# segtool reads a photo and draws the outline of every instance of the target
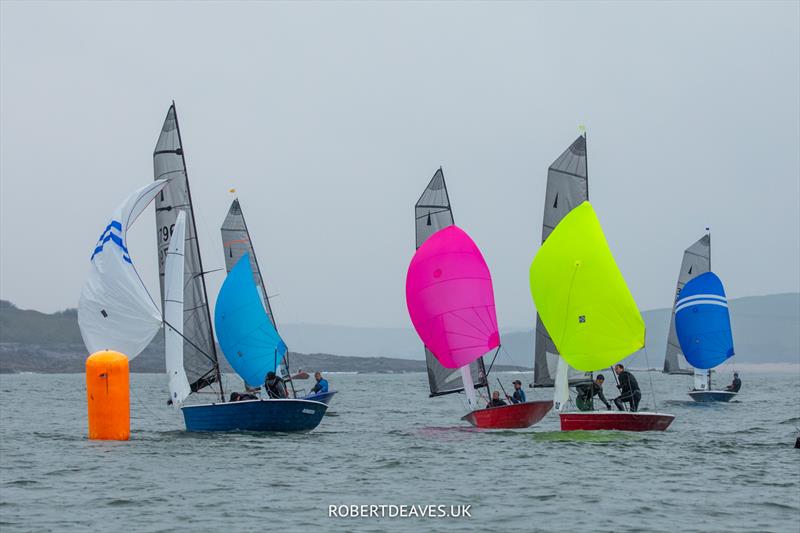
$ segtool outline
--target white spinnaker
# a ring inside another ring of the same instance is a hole
[[[170,398],[174,407],[179,407],[191,391],[183,363],[183,350],[184,340],[183,336],[184,288],[184,259],[186,212],[181,210],[177,217],[173,233],[170,239],[166,258],[164,287],[165,291],[164,311],[165,333],[165,349],[166,369],[169,381]]]
[[[565,409],[569,400],[569,374],[570,368],[567,362],[559,354],[558,359],[556,374],[554,382],[554,407],[557,411],[561,411]]]
[[[160,311],[148,293],[133,265],[126,243],[127,230],[166,184],[168,180],[157,180],[133,193],[115,210],[96,244],[91,259],[91,267],[81,293],[78,309],[78,321],[82,337],[89,353],[104,350],[113,350],[123,353],[130,359],[136,357],[150,342],[160,328],[162,320]]]

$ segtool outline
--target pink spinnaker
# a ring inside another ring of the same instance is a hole
[[[491,275],[487,265],[478,247],[464,231],[455,226],[448,226],[432,235],[417,251],[409,266],[406,282],[406,298],[410,318],[420,338],[445,368],[459,368],[468,364],[500,345]]]

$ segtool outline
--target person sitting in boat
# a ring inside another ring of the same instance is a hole
[[[328,393],[329,386],[328,381],[322,377],[321,373],[318,370],[314,375],[316,382],[314,386],[311,390],[311,394],[324,393]]]
[[[727,386],[725,390],[731,392],[738,393],[741,387],[742,383],[738,373],[736,371],[733,375],[733,380],[731,385]]]
[[[576,404],[579,410],[586,411],[593,409],[592,400],[596,395],[604,403],[607,409],[611,409],[611,406],[605,397],[603,392],[604,376],[600,373],[592,383],[582,383],[576,386],[577,393]]]
[[[512,382],[514,387],[514,391],[511,396],[507,395],[506,396],[513,404],[522,403],[526,403],[526,397],[524,391],[522,388],[522,384],[520,380],[516,380]]]
[[[487,404],[487,408],[506,406],[507,404],[502,398],[501,400],[499,391],[494,391],[492,394],[492,400]]]
[[[249,400],[254,400],[259,399],[255,395],[248,393],[244,393],[232,392],[230,396],[230,402],[233,402]]]
[[[620,389],[620,396],[614,399],[614,403],[620,411],[625,411],[624,403],[630,403],[630,411],[635,412],[638,410],[638,406],[641,399],[641,392],[636,378],[629,372],[624,369],[624,365],[620,364],[615,364],[614,371],[618,377],[618,383],[617,387]]]
[[[278,376],[271,370],[267,375],[265,383],[265,389],[269,397],[275,399],[280,399],[287,398],[288,396],[287,390],[283,379]]]

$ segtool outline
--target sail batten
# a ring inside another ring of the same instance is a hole
[[[159,267],[162,307],[165,299],[165,270],[168,246],[180,209],[186,212],[186,230],[184,257],[184,311],[183,315],[184,339],[184,369],[194,393],[217,382],[220,397],[224,398],[210,314],[200,251],[198,243],[195,219],[176,111],[174,103],[169,109],[153,154],[155,179],[170,177],[169,183],[156,199],[156,214],[157,246],[159,253]]]
[[[710,235],[706,234],[685,250],[676,286],[675,294],[668,333],[663,372],[669,374],[677,374],[692,375],[694,371],[686,360],[680,345],[677,333],[675,318],[676,308],[674,304],[680,297],[682,289],[691,280],[700,275],[710,271],[711,254],[710,241]]]
[[[543,219],[541,243],[543,243],[562,219],[573,209],[588,199],[588,181],[586,139],[582,134],[551,164],[548,170]],[[537,312],[535,336],[533,387],[554,387],[560,357],[556,347]],[[591,380],[591,375],[572,368],[568,368],[567,379],[570,386]]]
[[[436,171],[415,205],[415,233],[417,250],[432,235],[438,231],[454,224],[450,201],[442,169]],[[425,347],[426,363],[430,392],[430,397],[456,393],[463,391],[463,381],[459,371],[446,368],[440,364],[431,350]],[[475,388],[485,387],[487,383],[486,371],[482,357],[470,364],[470,372]]]

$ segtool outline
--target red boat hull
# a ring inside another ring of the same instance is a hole
[[[469,413],[461,418],[476,427],[486,429],[516,429],[527,428],[540,421],[553,406],[553,401],[534,401],[476,410]]]
[[[619,412],[589,411],[587,412],[572,412],[560,413],[561,427],[562,431],[584,430],[585,431],[606,430],[629,431],[663,431],[667,429],[674,419],[675,415],[647,412]]]

